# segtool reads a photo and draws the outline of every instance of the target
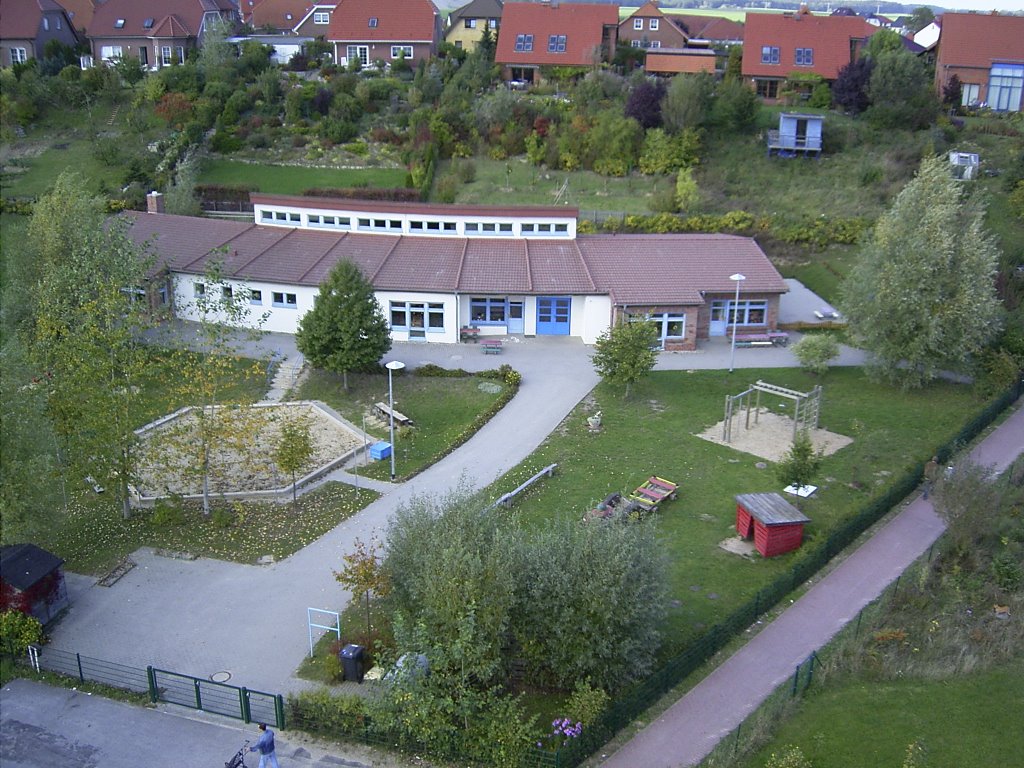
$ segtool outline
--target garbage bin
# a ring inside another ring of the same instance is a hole
[[[345,681],[352,681],[362,684],[364,677],[364,671],[363,667],[364,655],[364,647],[356,644],[347,644],[339,653],[340,659],[343,667],[344,677]]]

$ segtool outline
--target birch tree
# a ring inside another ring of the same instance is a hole
[[[841,289],[841,306],[848,317],[852,338],[872,355],[872,370],[879,376],[901,384],[905,388],[918,387],[937,377],[943,369],[962,369],[998,331],[1001,323],[1001,311],[994,285],[999,255],[997,245],[984,227],[982,206],[954,180],[943,158],[924,159],[916,177],[901,191],[891,209],[878,220],[872,238],[864,245],[858,260]]]

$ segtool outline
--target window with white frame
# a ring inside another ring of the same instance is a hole
[[[728,312],[728,321],[730,325],[748,326],[767,325],[767,302],[762,300],[741,300],[737,302],[729,300],[717,300],[712,303],[712,315],[725,316],[726,308]]]
[[[404,330],[423,329],[430,332],[440,332],[444,330],[444,307],[443,303],[410,302],[390,301],[390,324],[392,329]]]
[[[642,30],[644,26],[643,18],[635,18],[633,22],[633,30]]]
[[[183,46],[177,46],[176,48],[177,60],[178,64],[184,64],[186,60],[185,49]]]
[[[27,49],[23,47],[12,47],[10,50],[10,54],[11,64],[22,64],[27,62]]]
[[[370,17],[368,23],[369,28],[378,28],[378,17]]]
[[[795,48],[795,66],[813,66],[814,63],[813,48]]]
[[[669,312],[649,315],[629,315],[629,322],[645,322],[650,324],[655,328],[660,346],[664,346],[664,342],[668,340],[684,339],[686,335],[686,314]]]
[[[515,52],[532,52],[533,48],[533,42],[534,36],[531,34],[517,34],[514,48]]]
[[[105,60],[110,60],[122,58],[123,54],[123,50],[122,46],[101,46],[101,57]]]
[[[124,28],[126,21],[124,18],[117,18],[114,25],[116,29],[120,29]]]
[[[780,50],[778,46],[769,46],[762,46],[761,59],[761,64],[780,64]]]
[[[653,40],[649,42],[649,47],[652,49],[657,49],[661,47],[661,41],[657,40]]]
[[[317,25],[325,25],[330,23],[330,14],[327,12],[314,12],[313,17],[313,23]]]
[[[566,35],[549,35],[548,52],[553,53],[558,53],[565,52],[566,48]]]
[[[654,31],[658,31],[660,23],[660,19],[653,18],[649,20],[649,30]]]
[[[470,318],[473,323],[482,324],[496,324],[505,323],[507,316],[507,299],[501,298],[473,297],[470,303]]]
[[[961,83],[961,104],[964,106],[970,106],[978,104],[980,100],[980,84]]]
[[[498,20],[494,18],[490,18],[492,19],[488,19],[488,27],[493,30],[493,29],[497,29],[498,25]]]
[[[250,289],[250,304],[255,305],[262,305],[263,302],[262,297],[262,291],[257,289]]]
[[[358,60],[363,67],[369,66],[369,61],[368,46],[348,45],[346,51],[348,63]]]
[[[393,45],[391,48],[391,58],[396,59],[403,57],[410,60],[413,56],[413,46],[409,45]]]
[[[272,306],[279,308],[297,309],[297,297],[295,293],[276,292],[272,292]]]
[[[631,47],[634,48],[640,48],[641,46],[641,41],[638,39],[634,39],[630,41],[631,43]]]
[[[161,66],[170,66],[172,63],[171,54],[172,56],[172,50],[170,46],[161,46]]]
[[[49,20],[48,18],[44,16],[42,20],[43,28],[44,30],[48,31],[49,29]]]
[[[476,29],[477,25],[477,19],[473,18],[467,18],[465,21],[465,27],[468,29]]]
[[[1022,104],[1022,91],[1024,91],[1024,64],[1013,64],[999,63],[992,66],[989,77],[988,98],[988,106],[992,109],[998,111],[1020,111]]]

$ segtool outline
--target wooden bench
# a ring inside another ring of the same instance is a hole
[[[476,343],[479,339],[480,329],[474,326],[463,326],[460,330],[460,340],[463,342],[471,341]]]
[[[785,346],[788,344],[789,336],[787,332],[781,331],[773,331],[771,332],[736,334],[735,338],[737,346]]]
[[[526,490],[541,478],[545,476],[551,477],[559,464],[555,463],[542,469],[511,492],[504,494],[493,504],[491,508],[499,506],[510,507],[515,497]]]
[[[502,350],[502,341],[499,339],[482,339],[480,344],[484,354],[501,354]]]
[[[412,419],[396,410],[393,411],[386,403],[380,402],[374,403],[374,410],[384,418],[389,421],[393,417],[395,423],[404,426],[415,426]]]

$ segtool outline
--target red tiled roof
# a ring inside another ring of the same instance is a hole
[[[35,39],[41,30],[41,23],[43,11],[58,11],[63,9],[53,0],[3,0],[3,9],[0,15],[0,39]]]
[[[431,0],[341,0],[331,20],[327,40],[336,42],[365,41],[398,42],[405,41],[428,42],[435,40],[439,26],[439,13]],[[376,26],[370,27],[371,19],[376,19]]]
[[[593,64],[595,60],[595,48],[603,58],[602,43],[605,26],[618,27],[618,6],[576,3],[564,4],[519,2],[505,4],[498,39],[495,59],[498,63],[510,65],[544,65],[581,66]],[[533,34],[533,51],[515,52],[516,39],[518,34]],[[548,40],[551,35],[565,35],[565,52],[548,53]]]
[[[688,14],[677,14],[673,13],[666,16],[687,32],[690,38],[718,41],[737,40],[744,40],[745,29],[743,24],[721,17],[707,16]]]
[[[94,0],[59,0],[59,5],[64,8],[72,22],[75,29],[81,32],[86,31],[92,19],[95,7]]]
[[[312,3],[307,0],[260,0],[250,7],[248,5],[249,0],[243,0],[242,6],[245,21],[257,29],[267,26],[277,29],[287,29],[294,28],[307,14],[312,7]]]
[[[817,16],[807,13],[785,14],[755,14],[746,15],[742,70],[743,77],[786,77],[793,71],[812,72],[832,81],[838,76],[839,68],[851,62],[851,41],[864,41],[879,30],[858,17],[840,16]],[[813,48],[813,66],[795,66],[795,48]],[[761,58],[763,46],[779,47],[780,60],[778,64],[763,64]]]
[[[946,66],[990,68],[994,62],[1024,62],[1024,16],[944,13],[941,18],[941,32],[938,44],[937,71]]]
[[[202,274],[210,260],[221,260],[229,277],[288,285],[318,286],[337,262],[345,258],[356,264],[378,290],[537,294],[560,293],[612,295],[618,304],[702,304],[702,293],[729,294],[736,286],[728,277],[737,271],[745,275],[744,292],[785,293],[787,286],[753,239],[726,235],[588,235],[573,240],[419,237],[314,231],[169,215],[131,212],[124,215],[131,223],[129,234],[136,243],[150,242],[159,266],[184,274]]]
[[[96,6],[88,33],[90,38],[153,37],[155,29],[160,29],[162,35],[197,37],[200,31],[205,12],[232,12],[237,10],[231,0],[107,0]],[[152,27],[146,28],[143,22],[153,18]],[[119,27],[116,23],[122,18],[125,23]]]
[[[742,287],[743,292],[782,293],[788,290],[784,281],[752,238],[713,234],[709,235],[596,235],[580,236],[577,240],[599,290],[612,294],[617,304],[703,304],[702,293],[732,293],[736,284],[728,276],[738,272],[746,277]]]

